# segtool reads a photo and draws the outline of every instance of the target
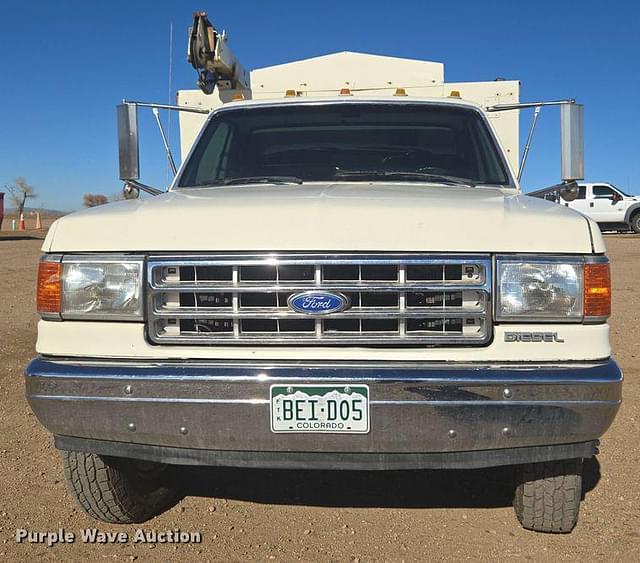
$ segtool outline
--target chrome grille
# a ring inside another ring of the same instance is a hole
[[[293,343],[339,345],[403,345],[486,344],[491,336],[490,300],[491,270],[489,256],[385,255],[342,255],[263,254],[265,255],[158,256],[148,260],[148,334],[152,342],[171,344],[284,344]],[[287,304],[293,294],[308,291],[326,291],[344,294],[350,305],[345,311],[315,316],[294,311]]]

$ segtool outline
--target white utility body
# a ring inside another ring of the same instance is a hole
[[[396,98],[406,94],[406,99],[426,98],[433,99],[460,98],[483,107],[519,103],[520,82],[516,80],[502,80],[471,82],[445,82],[443,63],[352,52],[340,52],[254,70],[249,73],[250,88],[217,87],[211,96],[197,90],[179,90],[177,100],[178,105],[212,110],[241,97],[247,100],[277,100],[287,97],[306,99],[311,98],[337,98],[342,91],[349,91],[345,95],[356,98],[361,97]],[[487,114],[507,155],[511,167],[517,171],[519,154],[519,110]],[[185,159],[206,118],[205,115],[189,113],[180,113],[181,155]]]

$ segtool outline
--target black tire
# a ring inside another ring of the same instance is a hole
[[[181,488],[172,467],[167,465],[121,458],[114,458],[88,453],[65,451],[63,455],[65,476],[68,488],[82,509],[93,518],[109,523],[124,524],[144,522],[173,506],[181,497]]]
[[[517,518],[524,528],[540,532],[555,533],[570,533],[577,523],[582,495],[582,458],[524,465],[519,468],[519,475],[514,500],[514,506]]]
[[[637,234],[640,234],[640,212],[636,212],[630,219],[629,225],[632,230]]]

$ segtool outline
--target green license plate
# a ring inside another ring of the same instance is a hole
[[[369,389],[367,385],[328,385],[302,384],[289,386],[285,385],[272,385],[270,389],[270,401],[271,431],[277,433],[368,433],[370,428],[369,415]]]

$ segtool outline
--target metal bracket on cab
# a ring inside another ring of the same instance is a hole
[[[123,188],[123,192],[125,199],[137,199],[139,196],[141,190],[152,195],[159,195],[163,193],[163,191],[152,187],[132,179],[130,179],[125,181]]]

